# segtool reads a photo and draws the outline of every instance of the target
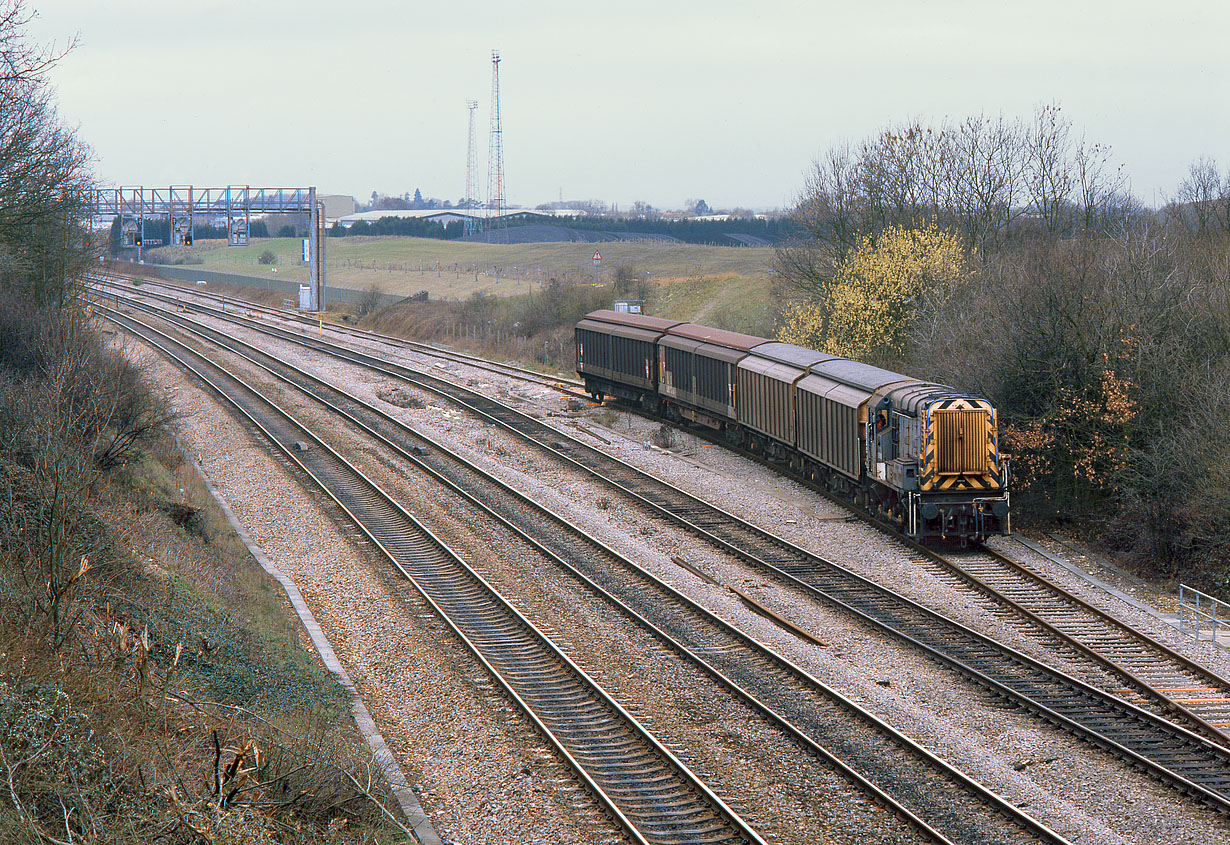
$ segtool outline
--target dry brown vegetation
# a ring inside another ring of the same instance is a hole
[[[347,699],[330,677],[307,657],[276,586],[248,556],[165,431],[168,414],[123,356],[108,350],[78,308],[22,307],[0,294],[0,540],[0,784],[0,838],[7,842],[87,841],[260,842],[372,841],[385,834],[387,799],[365,747],[348,721]]]
[[[581,285],[550,280],[538,293],[511,298],[498,298],[477,292],[461,303],[429,302],[402,303],[378,311],[363,321],[363,325],[381,332],[422,340],[450,343],[490,355],[533,363],[552,371],[567,371],[575,366],[574,325],[589,311],[611,306],[612,286]]]
[[[336,683],[308,657],[276,589],[229,531],[198,478],[169,438],[167,408],[89,316],[79,278],[94,260],[81,224],[89,174],[83,146],[57,120],[44,74],[58,56],[27,43],[23,34],[31,14],[20,0],[0,0],[0,209],[0,841],[8,843],[287,843],[396,841],[403,837],[381,807],[390,806],[364,745],[348,719],[348,701]]]
[[[362,325],[378,331],[415,339],[450,344],[510,360],[519,360],[557,373],[575,370],[575,324],[589,311],[611,307],[616,300],[642,301],[647,313],[684,319],[696,319],[723,329],[770,335],[773,327],[767,304],[719,279],[698,279],[668,284],[650,280],[635,264],[617,264],[611,268],[612,282],[600,284],[579,283],[553,277],[532,293],[499,298],[477,291],[461,302],[404,302],[374,312],[362,319]],[[363,309],[351,309],[356,322]]]

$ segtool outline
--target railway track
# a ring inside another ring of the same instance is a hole
[[[933,557],[957,577],[1004,604],[1080,645],[1084,654],[1129,677],[1132,685],[1115,690],[1122,696],[1136,699],[1142,705],[1157,701],[1172,712],[1204,728],[1207,736],[1230,745],[1230,681],[1187,657],[1142,634],[1121,621],[1032,571],[1026,564],[986,545],[974,551],[957,555],[937,555]],[[931,550],[921,549],[929,557],[935,554]]]
[[[1064,842],[1056,833],[856,704],[704,608],[624,556],[467,461],[442,444],[416,432],[383,411],[332,386],[317,377],[209,327],[166,313],[156,315],[244,358],[305,393],[383,443],[419,471],[426,472],[472,506],[495,519],[744,702],[796,743],[836,770],[926,838],[935,842],[998,843],[1021,841]],[[421,454],[403,444],[418,442],[429,447]]]
[[[298,333],[247,323],[225,315],[258,331],[371,368],[429,390],[518,435],[591,474],[724,549],[776,575],[780,579],[921,650],[991,690],[1225,812],[1230,810],[1230,753],[1225,748],[1153,713],[1034,661],[894,593],[618,461],[502,404],[448,381]],[[1155,706],[1170,711],[1168,703],[1156,701]]]
[[[432,344],[416,341],[336,323],[328,323],[330,331],[367,343],[377,343],[429,357],[456,363],[495,374],[515,378],[522,381],[549,388],[589,401],[590,397],[584,390],[584,384],[578,379],[553,376],[513,364],[494,361]],[[227,301],[252,313],[263,314],[266,318],[282,323],[293,323],[308,328],[318,326],[318,321],[299,313],[225,296],[211,291],[194,290],[158,281],[144,280],[141,287],[155,287],[163,291],[165,296],[184,302],[191,298],[203,299],[217,303],[224,308]],[[92,278],[103,284],[111,284],[126,278],[108,274],[98,274]]]
[[[1230,680],[1127,624],[1032,570],[1027,564],[983,543],[970,550],[947,555],[902,536],[893,525],[845,502],[804,478],[795,479],[906,547],[922,565],[933,564],[933,571],[957,587],[966,587],[991,600],[992,604],[1009,610],[1068,649],[1120,676],[1128,684],[1110,691],[1143,707],[1152,707],[1180,718],[1206,737],[1221,745],[1230,745]],[[757,455],[736,449],[743,456],[776,470]]]
[[[335,502],[383,554],[405,575],[575,770],[613,818],[624,826],[634,842],[652,843],[760,843],[764,841],[711,790],[445,544],[362,473],[289,415],[223,368],[174,339],[113,310],[107,316],[196,376],[257,429],[291,462]]]

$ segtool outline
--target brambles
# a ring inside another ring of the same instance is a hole
[[[378,308],[383,297],[383,293],[380,287],[375,284],[371,284],[361,294],[356,304],[356,307],[359,317],[364,317],[375,312]]]
[[[20,0],[0,0],[0,263],[0,773],[0,841],[22,845],[52,842],[371,842],[387,829],[374,767],[344,721],[346,697],[332,680],[314,668],[288,628],[277,594],[266,583],[251,587],[253,562],[221,551],[208,514],[185,493],[186,478],[167,483],[180,465],[165,430],[168,408],[142,381],[139,370],[96,329],[81,278],[93,255],[82,225],[90,178],[86,149],[58,122],[45,76],[59,55],[27,43],[23,31],[31,16]]]

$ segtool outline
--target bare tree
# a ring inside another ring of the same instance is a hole
[[[863,146],[860,171],[864,193],[868,200],[867,209],[871,214],[872,229],[876,231],[891,223],[908,226],[919,225],[929,214],[924,205],[925,182],[923,175],[929,168],[930,163],[925,160],[927,149],[925,138],[931,131],[916,121],[898,128],[886,130]]]
[[[1167,208],[1168,215],[1184,225],[1198,237],[1204,238],[1217,228],[1230,233],[1230,172],[1223,183],[1216,160],[1202,157],[1189,166],[1188,174],[1180,184],[1174,198]]]
[[[90,185],[89,150],[58,119],[44,76],[64,52],[30,45],[23,32],[33,13],[27,12],[23,0],[1,0],[0,5],[0,272],[5,284],[33,298],[63,303],[71,293],[71,280],[79,276],[88,257],[82,229]]]
[[[1026,155],[1023,174],[1031,205],[1038,217],[1043,221],[1047,233],[1053,235],[1060,231],[1077,181],[1071,165],[1072,147],[1070,123],[1061,113],[1060,105],[1053,102],[1042,106],[1037,110],[1026,134]]]
[[[847,144],[831,148],[824,158],[816,160],[806,181],[798,206],[798,219],[804,234],[820,243],[835,259],[839,259],[856,246],[859,235],[865,223],[860,217],[861,208],[865,205],[860,196],[862,180],[860,163]]]
[[[3,0],[0,4],[0,84],[14,82],[40,84],[45,81],[45,74],[77,44],[74,38],[67,46],[58,49],[55,45],[32,45],[24,38],[24,31],[36,14],[26,9],[24,0]]]
[[[1073,139],[1071,126],[1056,103],[1041,106],[1029,122],[982,114],[933,127],[916,120],[883,131],[854,147],[847,144],[833,147],[813,164],[795,210],[798,233],[777,249],[775,268],[780,277],[779,293],[796,298],[823,299],[835,269],[865,237],[875,241],[888,226],[912,228],[930,222],[962,232],[967,244],[984,257],[1007,247],[1025,230],[1020,219],[1031,212],[1052,239],[1082,225],[1087,232],[1104,230],[1111,221],[1128,218],[1136,206],[1126,191],[1122,171],[1111,164],[1109,146]]]
[[[953,129],[946,125],[937,130],[928,129],[922,141],[921,157],[925,164],[920,174],[923,202],[938,224],[944,226],[953,226],[958,222],[956,213],[959,176],[958,159]]]
[[[1084,232],[1088,235],[1100,228],[1117,196],[1119,196],[1125,183],[1125,178],[1122,165],[1114,166],[1111,162],[1111,151],[1109,146],[1095,142],[1091,144],[1083,136],[1075,150],[1073,162],[1077,179],[1078,193]]]
[[[379,309],[381,301],[384,295],[382,290],[377,284],[373,283],[366,288],[360,295],[357,301],[356,306],[359,317],[365,317],[373,313]]]
[[[1230,167],[1228,167],[1225,177],[1222,182],[1217,202],[1217,208],[1218,212],[1217,216],[1218,224],[1221,228],[1224,234],[1230,235]]]
[[[1022,172],[1023,144],[1021,128],[1005,119],[1002,115],[995,119],[978,115],[966,119],[951,133],[953,166],[952,181],[954,211],[964,230],[969,244],[982,250],[1000,245],[1007,236],[1010,227],[1018,212],[1023,179]]]
[[[795,298],[821,300],[826,297],[836,265],[831,251],[823,246],[821,241],[800,234],[776,245],[773,270],[776,275],[775,296],[778,300]]]
[[[779,296],[823,299],[834,268],[856,245],[865,224],[861,216],[861,205],[859,164],[848,144],[832,147],[823,157],[814,161],[796,205],[795,218],[799,231],[776,247],[774,266]]]

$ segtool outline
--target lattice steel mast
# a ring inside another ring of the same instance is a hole
[[[467,160],[464,205],[466,209],[473,211],[479,203],[476,197],[477,189],[477,171],[474,117],[478,102],[474,100],[467,100],[468,118],[468,137]],[[475,218],[471,215],[465,217],[463,235],[468,236],[473,235],[477,229]]]
[[[507,242],[507,231],[505,218],[506,204],[499,92],[499,69],[500,55],[497,50],[492,50],[492,81],[488,176],[488,229],[492,233],[489,242]]]

